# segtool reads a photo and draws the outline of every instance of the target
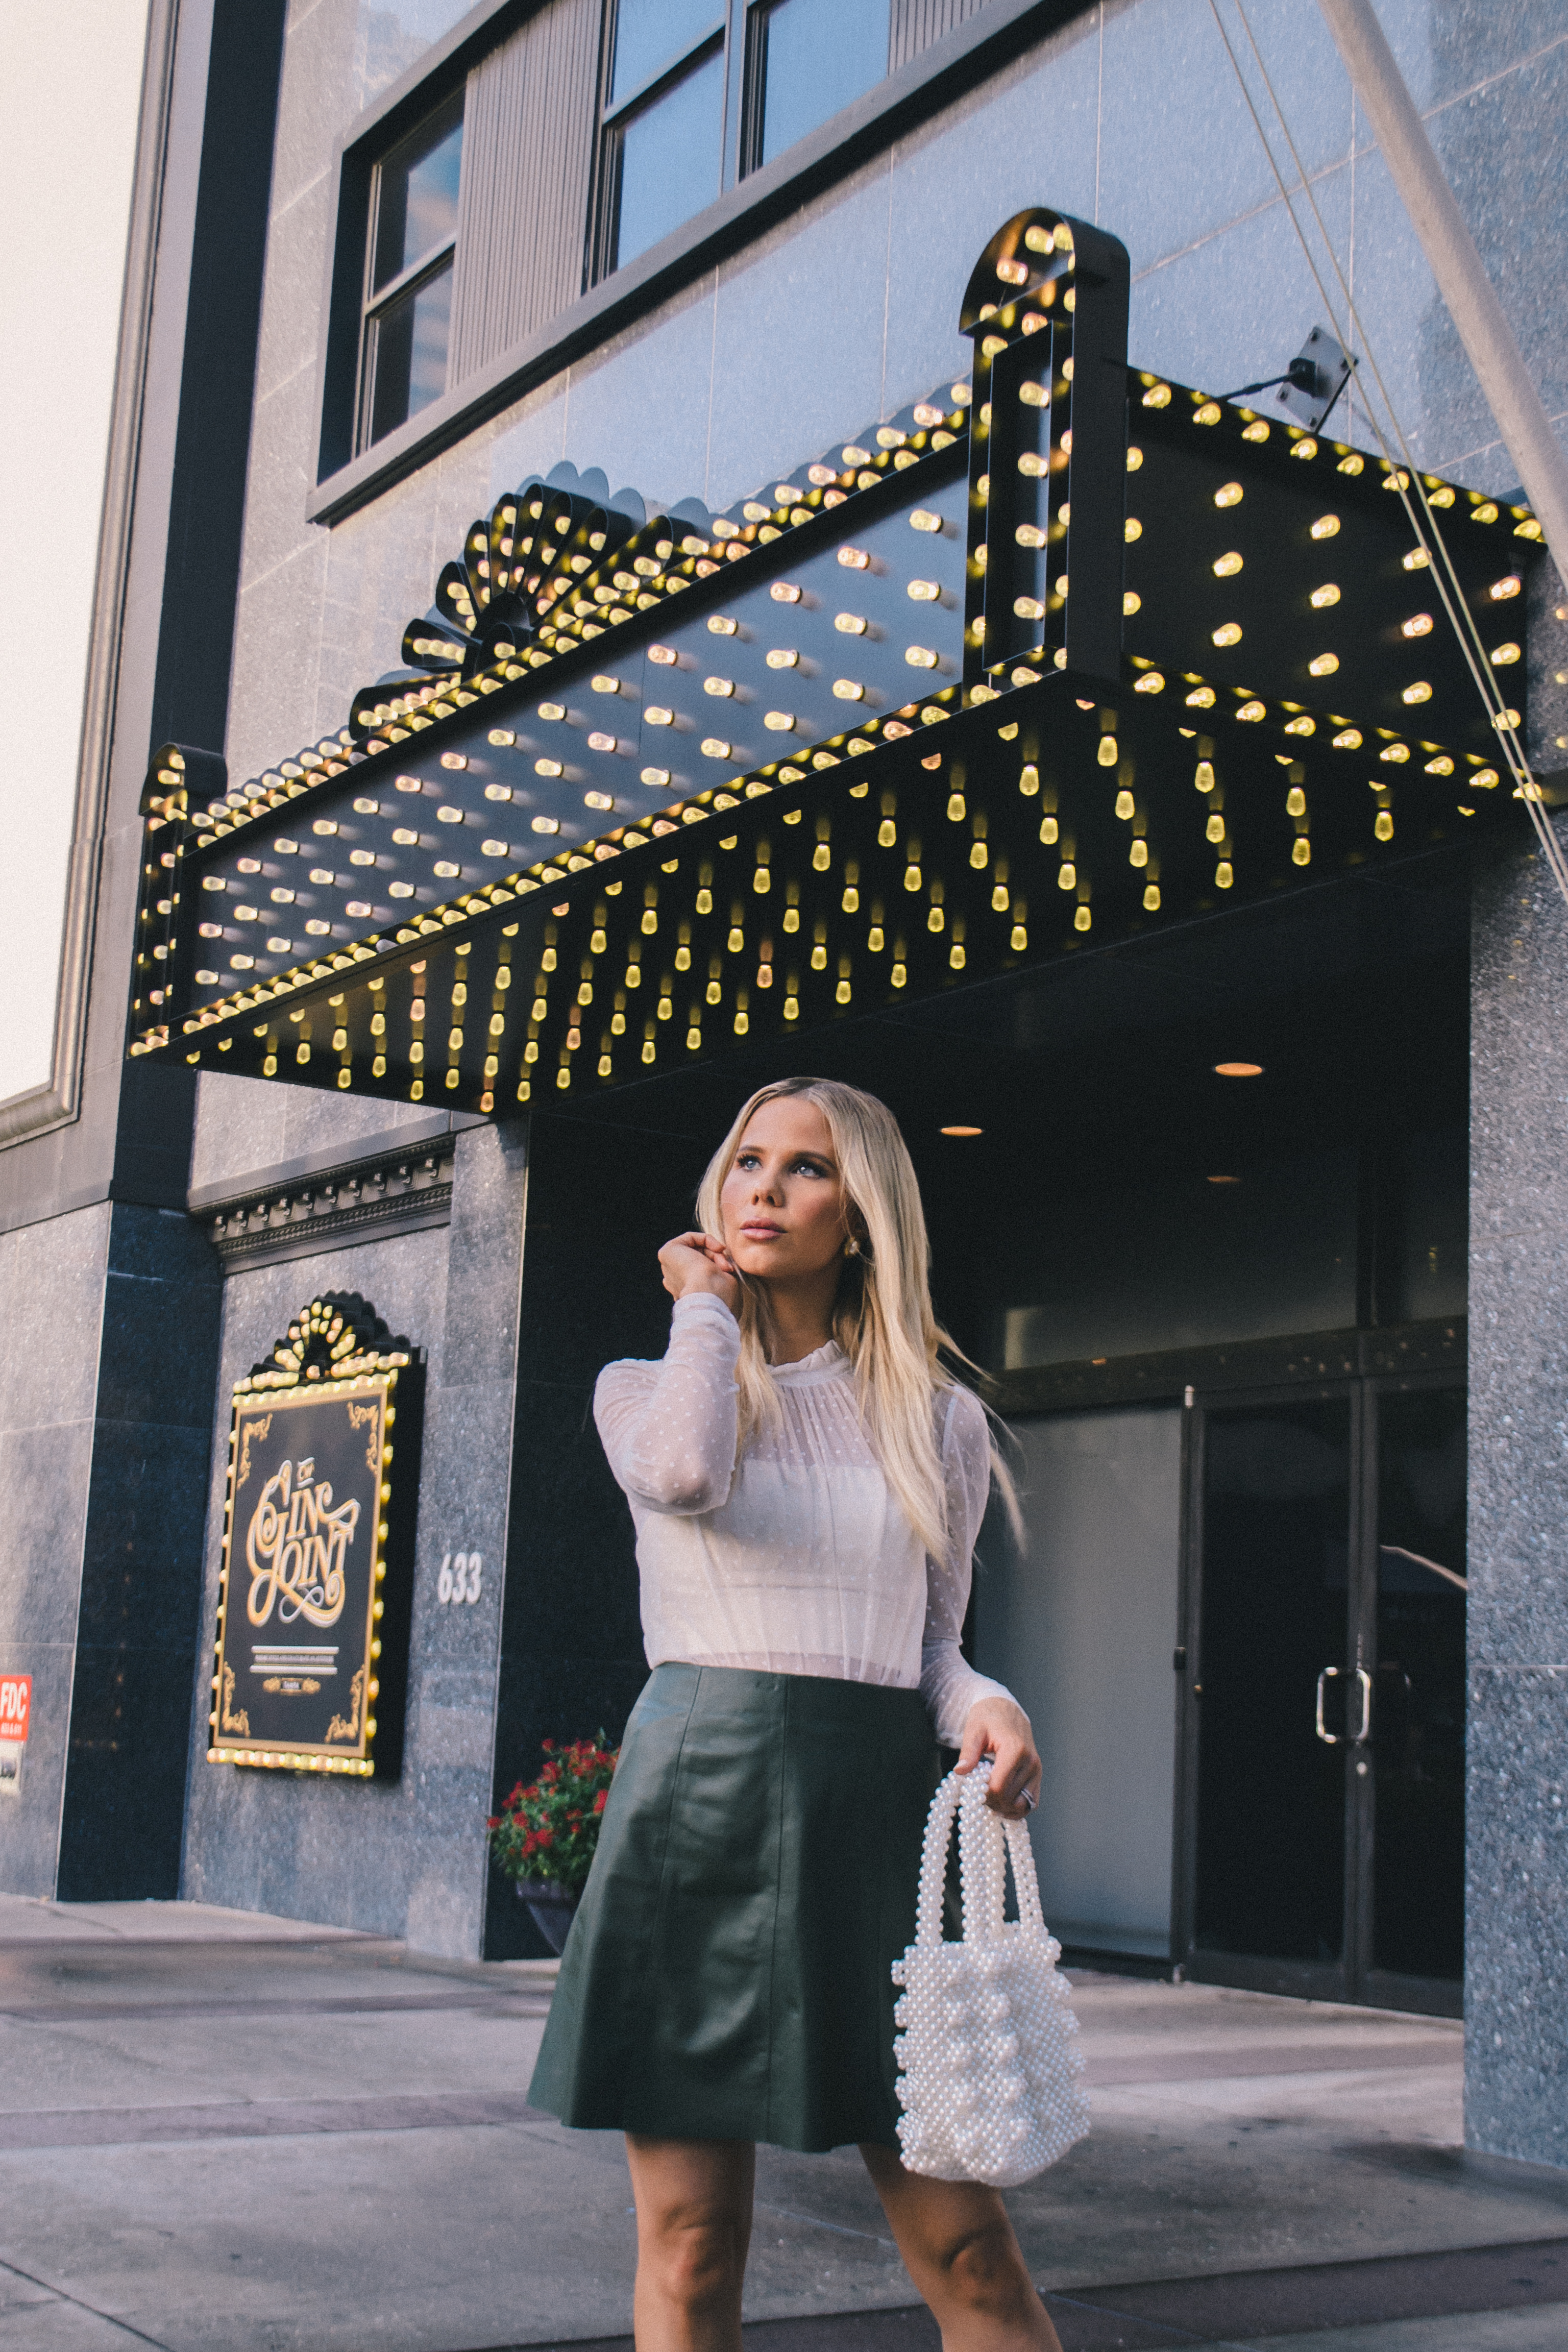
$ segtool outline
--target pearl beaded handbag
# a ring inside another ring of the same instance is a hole
[[[926,1827],[919,1890],[916,1940],[891,1970],[902,1991],[895,2008],[900,2140],[905,2167],[924,2176],[1008,2187],[1027,2180],[1058,2160],[1090,2128],[1077,2021],[1068,2004],[1069,1986],[1055,1966],[1062,1948],[1044,1925],[1030,1843],[1024,1826],[985,1808],[991,1762],[984,1759],[964,1780],[951,1772],[935,1793]],[[963,1941],[942,1939],[942,1908],[947,1854],[955,1812],[958,1816],[963,1918]],[[1011,1853],[1020,1918],[1004,1922],[1005,1858]]]

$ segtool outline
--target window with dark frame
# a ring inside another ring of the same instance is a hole
[[[459,90],[388,152],[374,169],[371,188],[361,345],[357,446],[366,449],[441,395],[447,390],[463,135],[463,96]]]
[[[741,177],[764,164],[875,86],[889,72],[894,0],[612,0],[607,13],[598,226],[593,275],[600,279],[638,257],[715,199],[724,185],[726,92],[742,119],[731,145]],[[738,78],[731,71],[738,43],[743,47],[743,69]]]
[[[355,478],[445,419],[456,394],[541,332],[578,298],[685,227],[988,5],[988,0],[490,0],[432,53],[429,77],[393,90],[345,144],[323,365],[319,488],[358,458]]]

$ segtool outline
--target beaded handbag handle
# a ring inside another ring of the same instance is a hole
[[[1031,1844],[1023,1823],[996,1815],[985,1804],[992,1763],[987,1757],[962,1780],[955,1770],[945,1777],[933,1798],[925,1832],[917,1907],[917,1946],[927,1948],[942,1944],[942,1909],[948,1853],[954,1816],[958,1817],[964,1943],[997,1941],[1004,1930],[1005,1857],[1012,1860],[1021,1925],[1045,1931]]]

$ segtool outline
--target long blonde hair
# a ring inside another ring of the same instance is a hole
[[[845,1194],[845,1238],[859,1245],[844,1261],[831,1327],[853,1370],[860,1419],[892,1493],[916,1535],[932,1557],[945,1562],[951,1543],[935,1404],[957,1385],[942,1362],[940,1351],[969,1362],[934,1318],[930,1293],[930,1244],[918,1183],[906,1143],[892,1112],[876,1097],[838,1081],[795,1076],[763,1087],[747,1100],[709,1165],[697,1195],[698,1218],[705,1234],[723,1235],[721,1192],[750,1120],[763,1104],[787,1097],[806,1100],[819,1110],[828,1129]],[[777,1420],[779,1406],[765,1352],[770,1325],[765,1292],[756,1282],[741,1277],[739,1316],[742,1338],[738,1367],[740,1447]],[[1013,1481],[992,1442],[993,1470],[1013,1520],[1018,1517]]]

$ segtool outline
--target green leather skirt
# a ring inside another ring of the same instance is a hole
[[[926,1708],[918,1693],[830,1679],[669,1664],[656,1668],[628,1723],[593,1868],[569,1937],[529,2100],[570,2126],[665,2137],[758,2140],[805,2152],[865,2140],[896,2147],[891,1966],[913,1938],[921,1844],[940,1763]]]

